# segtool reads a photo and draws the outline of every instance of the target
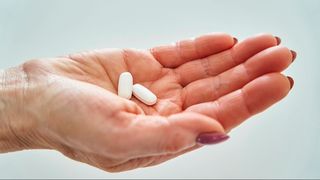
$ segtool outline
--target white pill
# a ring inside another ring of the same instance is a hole
[[[157,102],[157,98],[155,94],[150,91],[150,90],[143,86],[139,84],[134,84],[133,87],[133,95],[138,99],[144,103],[148,105],[153,105]]]
[[[133,79],[133,78],[130,72],[122,72],[119,78],[118,85],[118,96],[128,99],[130,99],[132,95]]]

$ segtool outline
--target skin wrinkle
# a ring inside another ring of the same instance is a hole
[[[76,66],[77,67],[79,71],[77,71],[81,73],[79,75],[77,72],[77,76],[78,74],[80,78],[81,77],[84,81],[88,81],[89,79],[89,77],[86,77],[86,75],[91,74],[87,69],[86,66],[82,66],[84,65],[78,62],[82,59],[78,59],[73,56],[70,56],[70,59],[74,61]],[[73,71],[72,73],[74,73]]]
[[[220,122],[223,122],[221,118],[221,114],[220,116],[221,111],[218,111],[222,109],[221,108],[220,98],[218,99],[217,100],[210,103],[212,106],[215,106],[215,108],[212,108],[216,110],[215,113],[212,113],[215,115],[215,119]],[[226,125],[223,123],[221,124],[226,131],[228,131],[228,129],[226,129]]]
[[[210,77],[211,75],[210,70],[210,66],[208,57],[206,57],[200,61],[201,65],[206,76],[206,77]]]
[[[128,62],[128,49],[123,49],[122,52],[122,56],[124,63],[126,67],[125,68],[126,71],[129,71]]]
[[[0,99],[0,113],[2,114],[4,111],[6,105],[4,100],[3,99]],[[1,98],[1,95],[0,97]]]
[[[228,86],[227,83],[223,83],[221,79],[222,79],[220,74],[216,76],[218,78],[213,78],[213,80],[217,79],[218,83],[217,82],[218,86],[216,88],[213,84],[215,83],[211,83],[212,85],[211,84],[212,88],[212,92],[214,92],[215,96],[216,97],[212,100],[214,100],[218,97],[220,97],[221,93],[222,92],[220,92],[223,87]]]
[[[156,52],[155,51],[155,50],[157,47],[153,48],[150,48],[149,51],[153,58],[157,60],[159,63],[159,65],[160,63],[163,68],[164,66],[159,59],[159,57],[158,57]]]
[[[183,98],[182,105],[182,110],[185,110],[189,107],[186,106],[187,102],[187,97],[189,97],[188,93],[189,95],[188,88],[183,88],[183,90],[181,94],[182,94],[182,100]]]
[[[10,129],[7,122],[6,121],[5,112],[4,114],[7,105],[6,104],[5,100],[2,99],[3,95],[1,90],[0,91],[0,122],[1,126],[0,137],[0,152],[3,152],[10,151],[10,145],[8,139],[8,134],[4,133],[6,132],[6,129]],[[3,78],[5,77],[1,77],[1,84],[3,84]],[[4,87],[2,86],[0,87],[0,88]]]
[[[246,63],[243,63],[239,66],[242,67],[243,67],[245,74],[246,82],[250,82],[250,77],[254,77],[250,75],[249,72],[248,67],[247,69]]]
[[[177,41],[175,45],[176,47],[179,60],[177,61],[181,62],[183,58],[182,59],[181,48],[181,41],[178,41],[178,43]],[[175,64],[174,66],[176,66]]]
[[[174,70],[173,68],[173,72],[175,79],[176,77],[176,81],[182,86],[180,87],[185,87],[185,85],[183,85],[182,81],[181,77],[182,78],[180,73],[178,73],[176,67]]]
[[[92,55],[94,56],[91,56],[95,62],[97,62],[100,67],[102,67],[102,68],[105,73],[104,75],[108,78],[105,79],[107,79],[111,82],[114,89],[117,89],[114,87],[117,87],[116,83],[112,80],[112,76],[110,76],[109,71],[108,73],[107,67],[105,67],[103,63],[101,61],[99,57]],[[102,77],[96,77],[99,79]],[[98,51],[97,53],[99,53]]]
[[[61,71],[66,73],[68,74],[72,74],[72,72],[78,72],[76,73],[80,75],[84,75],[88,74],[88,72],[84,72],[84,70],[80,67],[81,65],[79,62],[73,59],[59,59],[55,65],[57,66],[56,69],[61,69]],[[69,66],[71,66],[74,68],[69,68]],[[47,60],[50,61],[50,59]]]
[[[247,100],[248,97],[243,89],[240,90],[242,95],[241,97],[244,105],[244,107],[247,113],[248,117],[252,116],[253,114],[253,112],[250,108],[246,100]]]
[[[197,38],[193,38],[193,43],[192,43],[194,47],[196,54],[197,57],[200,57],[199,49],[198,48],[199,46],[197,44]]]
[[[82,64],[81,65],[80,61],[85,61],[81,58],[83,57],[79,58],[76,56],[83,56],[81,52],[80,54],[75,54],[69,55],[69,58],[74,62],[75,62],[76,67],[78,68],[81,74],[82,75],[77,75],[69,74],[69,76],[74,77],[82,81],[94,84],[96,84],[101,87],[105,89],[107,89],[112,92],[115,93],[115,90],[113,82],[111,80],[108,75],[101,79],[101,76],[96,76],[90,77],[92,68],[88,68]],[[99,59],[95,59],[95,60],[99,65],[99,67],[102,67],[103,71],[107,73],[108,73],[107,71],[100,60]],[[112,82],[112,87],[110,90],[110,87],[105,85],[106,82],[109,82],[107,81]]]
[[[230,51],[231,52],[227,54],[230,54],[231,58],[230,58],[232,61],[234,66],[238,65],[238,62],[236,60],[237,58],[234,51],[235,51],[233,47]]]
[[[95,74],[96,70],[96,69],[91,67],[86,64],[82,64],[85,63],[87,63],[85,58],[85,54],[84,53],[80,53],[78,54],[74,54],[70,55],[70,59],[74,61],[77,68],[78,67],[80,69],[81,75],[86,76],[90,75],[94,75],[93,77],[98,79],[101,78],[99,75]],[[95,57],[92,58],[94,58],[93,61],[99,62],[99,59]],[[74,71],[70,71],[70,74],[74,74]],[[80,76],[86,80],[88,78]],[[67,66],[66,66],[67,69],[71,68]],[[62,69],[65,71],[67,70]],[[78,73],[77,74],[78,76]]]
[[[101,58],[96,59],[103,68],[104,72],[105,72],[107,77],[109,77],[109,79],[111,82],[115,91],[117,90],[118,86],[117,81],[114,81],[108,69],[109,68],[105,66],[105,65],[101,60]],[[123,64],[126,66],[125,69],[125,71],[129,71],[128,66],[126,62],[127,62],[127,49],[122,49],[121,52]],[[104,61],[109,61],[105,59],[104,59]],[[116,91],[115,94],[117,94]]]
[[[112,83],[113,89],[117,89],[117,84],[113,82],[111,78],[110,79],[111,75],[110,77],[109,73],[107,69],[99,59],[96,61],[99,62],[99,63],[103,69],[103,70],[106,74],[107,80],[108,78],[111,83]]]
[[[8,106],[10,106],[10,102],[8,101],[9,98],[4,99],[1,99],[3,106],[2,110],[0,116],[1,114],[0,121],[1,119],[3,126],[4,124],[4,132],[8,132],[0,135],[4,135],[5,141],[10,142],[12,138],[13,139],[17,139],[16,140],[14,144],[15,148],[21,149],[23,147],[27,147],[28,143],[24,142],[23,138],[21,138],[14,132],[13,127],[13,122],[8,119],[10,119],[8,111]],[[9,94],[5,93],[8,92],[11,88],[13,91],[11,95],[10,93],[10,96],[17,95],[17,90],[16,90],[19,86],[20,85],[17,86],[15,85],[18,79],[18,75],[15,74],[13,68],[8,69],[10,70],[4,71],[2,72],[1,77],[2,75],[1,82],[1,87],[0,91],[1,97],[5,97]],[[0,149],[0,151],[6,151],[10,148],[7,147],[7,149]]]

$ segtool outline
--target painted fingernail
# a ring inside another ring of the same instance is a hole
[[[291,90],[294,84],[294,81],[292,77],[288,76],[287,77],[290,83],[290,88]]]
[[[238,39],[234,37],[233,36],[234,44],[237,44],[238,40]]]
[[[281,38],[280,38],[276,36],[275,35],[276,42],[277,40],[277,44],[278,46],[281,42]]]
[[[196,140],[197,143],[204,145],[210,145],[220,143],[227,140],[228,138],[229,140],[229,136],[223,133],[220,133],[217,132],[213,133],[203,133],[198,136]]]
[[[293,63],[296,58],[297,54],[295,51],[291,50],[290,49],[292,56],[292,61]]]

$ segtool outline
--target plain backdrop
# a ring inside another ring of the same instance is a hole
[[[320,82],[319,36],[320,32],[320,0],[266,0],[262,1],[200,0],[182,0],[178,1],[170,0],[138,0],[134,1],[110,0],[0,0],[0,69],[4,69],[21,63],[29,59],[41,57],[52,57],[80,51],[101,48],[120,47],[148,48],[157,45],[171,43],[178,40],[216,31],[229,33],[241,40],[251,35],[263,32],[269,32],[282,38],[282,44],[289,47],[298,53],[297,59],[285,73],[295,78],[295,86],[287,98],[266,111],[252,118],[230,133],[231,139],[223,144],[203,148],[169,161],[158,166],[120,173],[112,174],[69,159],[57,152],[42,150],[25,151],[5,154],[0,154],[0,178],[169,178],[292,178],[320,178],[320,98],[319,94]]]

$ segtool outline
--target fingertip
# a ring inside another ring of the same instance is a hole
[[[273,35],[265,33],[260,33],[262,34],[257,34],[247,38],[240,42],[235,45],[232,49],[232,55],[236,63],[241,63],[247,60],[251,57],[260,52],[266,49],[277,45],[277,41],[275,37]]]
[[[289,92],[290,90],[291,84],[287,77],[279,73],[271,73],[262,76],[254,80],[243,88],[243,91],[247,98],[246,102],[252,114],[255,114],[260,112],[284,98]]]
[[[287,68],[292,62],[292,55],[290,51],[291,50],[284,46],[274,46],[269,48],[262,52],[265,52],[265,55],[269,55],[268,58],[269,58],[269,62],[271,62],[273,63],[269,65],[271,66],[274,66],[276,71],[274,72],[280,72]]]
[[[276,91],[276,85],[278,85],[280,90],[283,89],[284,94],[286,94],[291,88],[291,80],[288,80],[288,76],[286,76],[280,73],[272,73],[270,74],[273,79],[271,79],[270,84],[274,84],[275,88],[274,87],[274,91]],[[291,77],[290,78],[293,80]]]
[[[280,73],[276,73],[270,73],[260,77],[256,79],[255,83],[261,83],[259,87],[262,89],[267,88],[270,93],[280,94],[284,94],[289,90],[291,85],[290,82],[286,76]]]
[[[255,35],[251,38],[256,38],[260,39],[261,42],[268,43],[272,44],[273,46],[278,45],[281,43],[281,39],[279,37],[275,36],[270,33],[260,33]]]

